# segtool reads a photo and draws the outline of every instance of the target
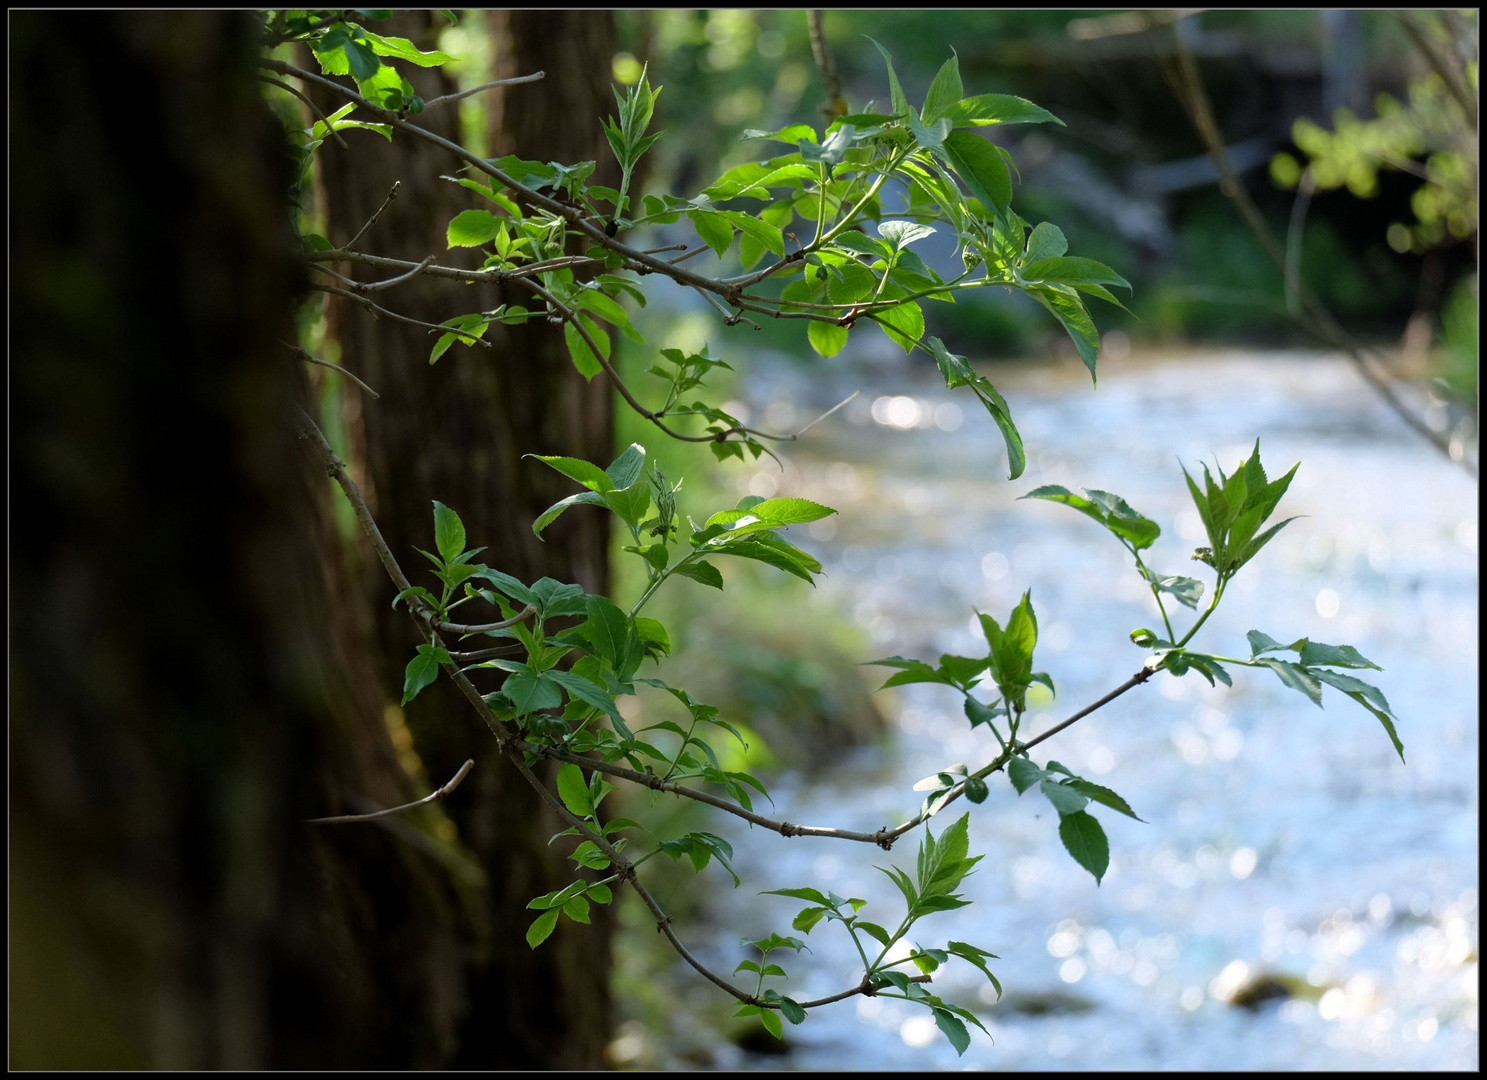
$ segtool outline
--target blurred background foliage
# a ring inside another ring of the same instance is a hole
[[[1286,236],[1301,172],[1310,161],[1316,178],[1300,246],[1301,274],[1352,331],[1379,344],[1401,342],[1415,317],[1410,359],[1418,366],[1430,360],[1427,328],[1439,346],[1433,373],[1444,374],[1448,357],[1467,353],[1465,318],[1444,315],[1476,269],[1476,132],[1433,64],[1453,58],[1459,86],[1475,100],[1476,13],[1416,13],[1410,29],[1391,13],[1367,11],[1213,11],[1189,15],[1176,24],[1199,64],[1235,163],[1278,235]],[[878,10],[827,12],[825,30],[850,105],[855,109],[886,93],[880,61],[867,37],[889,45],[910,98],[922,93],[950,48],[957,50],[968,91],[1018,93],[1053,111],[1067,126],[1015,126],[997,132],[1020,166],[1019,212],[1059,223],[1074,249],[1119,268],[1136,286],[1131,316],[1110,308],[1098,321],[1141,342],[1217,341],[1257,344],[1311,344],[1287,317],[1283,281],[1223,197],[1201,144],[1160,75],[1148,36],[1135,15],[1091,12]],[[618,13],[617,82],[637,79],[644,62],[663,93],[656,123],[666,130],[650,180],[656,190],[691,191],[758,153],[757,144],[738,141],[742,131],[820,117],[823,84],[811,53],[804,11],[668,11]],[[984,357],[1023,356],[1056,347],[1057,336],[1033,305],[1009,296],[934,307],[935,331]],[[1465,371],[1452,369],[1451,385],[1466,389]],[[1423,33],[1434,56],[1411,37]]]

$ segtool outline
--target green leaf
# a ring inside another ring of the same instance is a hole
[[[915,241],[928,237],[936,232],[932,226],[905,220],[887,220],[876,225],[880,236],[889,242],[896,251],[902,250]]]
[[[604,496],[592,491],[584,491],[558,501],[546,510],[533,522],[532,531],[540,540],[543,530],[561,515],[568,507],[578,504],[606,505]]]
[[[518,715],[524,715],[545,709],[559,708],[562,704],[562,696],[558,685],[544,673],[537,673],[530,670],[525,670],[510,674],[501,688],[502,693],[511,701]]]
[[[1201,581],[1183,576],[1159,577],[1142,566],[1143,576],[1159,591],[1170,594],[1182,604],[1190,608],[1195,608],[1201,599],[1205,587]]]
[[[1046,778],[1040,783],[1040,790],[1059,813],[1065,815],[1082,811],[1088,804],[1090,798],[1065,783]]]
[[[1289,662],[1271,658],[1259,658],[1255,662],[1274,671],[1283,684],[1308,696],[1317,706],[1321,708],[1321,689],[1316,675],[1308,669]]]
[[[910,113],[910,107],[894,70],[890,53],[881,44],[869,37],[872,42],[882,56],[886,63],[890,89],[890,98],[891,106],[895,114],[901,116]]]
[[[597,655],[609,662],[617,672],[624,664],[631,648],[630,639],[637,636],[633,628],[630,617],[607,598],[602,596],[590,596],[586,602],[587,626],[590,640]]]
[[[988,787],[983,779],[976,777],[968,777],[964,783],[964,792],[968,800],[975,804],[980,804],[988,797],[989,791]]]
[[[603,370],[602,360],[607,360],[610,352],[609,337],[592,318],[585,314],[579,314],[577,318],[599,349],[599,356],[571,320],[565,321],[563,329],[566,343],[574,366],[589,381]]]
[[[925,331],[925,320],[921,306],[917,302],[907,301],[893,307],[880,310],[872,314],[874,319],[881,325],[890,339],[910,353],[917,347]]]
[[[1020,795],[1024,793],[1033,785],[1039,782],[1047,775],[1045,771],[1037,766],[1027,758],[1018,756],[1011,759],[1008,764],[1006,772],[1011,782]]]
[[[1074,778],[1066,782],[1067,786],[1073,788],[1092,799],[1138,821],[1143,821],[1134,812],[1123,798],[1110,789],[1080,778]]]
[[[961,78],[958,68],[958,59],[953,55],[939,70],[929,88],[922,111],[922,119],[925,124],[931,124],[954,109],[959,104],[963,91]]]
[[[1026,288],[1026,292],[1050,311],[1065,328],[1091,375],[1095,378],[1099,347],[1099,336],[1093,322],[1078,295],[1061,292],[1050,286]]]
[[[723,579],[716,567],[706,561],[696,560],[678,565],[674,572],[680,575],[721,590],[723,586]]]
[[[1347,668],[1383,670],[1380,666],[1361,656],[1354,647],[1347,645],[1335,646],[1303,639],[1300,651],[1300,661],[1302,665],[1311,666],[1322,664]]]
[[[557,922],[560,913],[559,909],[554,908],[543,912],[531,925],[526,934],[526,939],[530,948],[534,949],[544,941],[552,932]]]
[[[456,60],[455,57],[440,51],[421,51],[408,39],[396,37],[384,37],[362,29],[362,34],[375,54],[389,56],[410,62],[422,67],[438,67]]]
[[[465,529],[458,515],[442,503],[433,501],[434,517],[437,550],[446,562],[451,562],[463,552],[466,538]]]
[[[745,213],[734,211],[725,211],[721,214],[731,225],[775,255],[783,256],[785,252],[783,235],[780,229],[758,218]]]
[[[570,812],[579,817],[587,818],[595,812],[587,780],[582,770],[577,764],[564,763],[559,766],[557,777],[557,790],[564,804]]]
[[[1029,263],[1035,263],[1040,260],[1064,255],[1067,250],[1067,240],[1059,228],[1046,221],[1036,226],[1028,236],[1025,259]]]
[[[826,896],[816,889],[808,887],[768,890],[763,891],[758,895],[780,895],[796,899],[804,900],[818,905],[831,906],[830,902]]]
[[[1150,547],[1160,535],[1160,526],[1133,509],[1121,497],[1107,492],[1085,489],[1085,496],[1081,496],[1060,485],[1043,485],[1029,492],[1020,498],[1035,498],[1064,504],[1079,511],[1097,522],[1137,551]]]
[[[778,1012],[763,1008],[759,1013],[760,1022],[767,1031],[777,1039],[783,1039],[783,1025]]]
[[[612,490],[616,487],[608,473],[592,463],[571,457],[529,454],[523,456],[534,458],[545,463],[555,470],[576,481],[592,491],[600,493]]]
[[[471,209],[461,212],[450,221],[447,231],[447,243],[450,248],[463,247],[477,247],[490,242],[506,231],[505,220],[488,211]]]
[[[963,1055],[970,1044],[970,1038],[965,1025],[960,1019],[943,1009],[935,1008],[932,1012],[936,1025],[946,1036],[959,1055]]]
[[[817,134],[813,128],[805,124],[793,124],[773,132],[768,132],[758,129],[746,129],[740,136],[741,141],[756,139],[764,139],[781,142],[793,146],[799,143],[802,139],[813,142],[817,141]]]
[[[944,138],[943,152],[947,160],[974,195],[986,206],[994,207],[999,215],[1005,215],[1009,211],[1011,196],[1011,181],[1006,165],[994,145],[981,136],[962,131],[953,131]]]
[[[1094,260],[1077,257],[1048,257],[1028,264],[1022,271],[1023,279],[1031,281],[1054,281],[1067,284],[1081,283],[1106,285],[1112,284],[1131,289],[1129,282],[1107,266]]]
[[[1013,95],[995,94],[984,94],[963,99],[948,113],[955,127],[970,125],[975,126],[1008,123],[1033,123],[1050,122],[1064,124],[1056,116],[1027,100]]]
[[[1287,650],[1299,652],[1307,643],[1307,639],[1300,639],[1288,645],[1283,645],[1258,630],[1250,630],[1247,636],[1254,657],[1266,652]]]
[[[755,502],[743,509],[775,527],[812,522],[837,513],[834,509],[807,499],[792,497],[778,497]]]
[[[416,656],[406,665],[404,690],[400,705],[405,706],[425,688],[436,680],[441,662],[452,662],[447,651],[427,644],[419,645]]]
[[[1396,720],[1384,696],[1376,687],[1350,676],[1324,669],[1316,669],[1311,672],[1316,678],[1344,692],[1376,716],[1382,724],[1403,763],[1404,759],[1403,747],[1396,728]]]
[[[809,322],[807,333],[808,340],[814,351],[825,359],[836,355],[844,348],[849,336],[849,328],[833,323],[813,320]]]
[[[1097,819],[1083,811],[1060,816],[1059,835],[1065,847],[1076,862],[1090,872],[1099,884],[1109,867],[1109,847],[1107,838]]]
[[[803,1023],[807,1016],[806,1010],[799,1005],[799,1003],[788,997],[781,996],[778,1003],[780,1014],[792,1024],[797,1025]]]
[[[728,219],[721,214],[711,211],[692,210],[687,213],[701,239],[720,256],[724,255],[733,242],[734,230]]]
[[[996,955],[964,942],[950,941],[946,947],[948,952],[963,959],[972,964],[985,974],[996,990],[997,996],[1001,997],[1001,988],[999,982],[991,972],[985,963],[986,959],[999,959]]]

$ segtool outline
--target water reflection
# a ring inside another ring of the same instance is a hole
[[[1231,465],[1259,438],[1273,468],[1303,462],[1282,511],[1302,515],[1236,581],[1203,638],[1219,653],[1244,648],[1245,630],[1350,642],[1389,669],[1378,680],[1402,718],[1409,765],[1401,766],[1373,719],[1330,691],[1323,710],[1257,672],[1237,671],[1233,690],[1164,677],[1075,726],[1048,746],[1055,756],[1120,791],[1151,826],[1104,814],[1113,860],[1100,888],[1062,852],[1050,810],[1000,783],[972,817],[973,848],[989,856],[967,886],[975,906],[924,923],[925,938],[969,940],[997,952],[1006,1001],[953,966],[936,974],[939,992],[977,1008],[993,1034],[958,1059],[927,1017],[879,999],[819,1011],[791,1035],[798,1049],[772,1066],[815,1068],[1289,1068],[1472,1068],[1477,1065],[1477,536],[1475,485],[1402,427],[1339,360],[1238,354],[1211,361],[1103,368],[1099,390],[1038,371],[996,371],[1033,454],[1026,477],[1007,484],[997,430],[944,389],[897,373],[794,446],[778,490],[837,506],[834,527],[801,538],[827,565],[826,591],[888,652],[925,656],[978,649],[973,607],[1001,616],[1030,587],[1042,629],[1039,656],[1059,685],[1059,699],[1037,701],[1027,729],[1035,733],[1124,680],[1140,657],[1125,635],[1157,614],[1119,547],[1083,517],[1016,498],[1048,481],[1115,491],[1166,528],[1150,560],[1159,573],[1193,573],[1187,556],[1203,534],[1172,456]],[[952,695],[913,685],[897,692],[896,744],[877,761],[773,792],[782,817],[871,830],[916,811],[913,782],[952,761],[986,761],[996,752],[988,733],[968,730]],[[755,889],[816,885],[868,900],[879,921],[896,921],[897,893],[874,868],[883,854],[727,829]],[[788,932],[791,903],[741,890],[717,897],[720,956],[739,933]],[[856,978],[852,945],[820,926],[790,987],[797,996],[832,992]],[[860,387],[826,381],[796,399],[800,417]],[[914,856],[907,842],[888,857],[900,865]]]

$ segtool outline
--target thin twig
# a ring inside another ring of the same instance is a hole
[[[1287,309],[1293,317],[1300,313],[1299,289],[1301,253],[1305,219],[1311,199],[1315,190],[1315,178],[1309,166],[1301,177],[1296,198],[1293,204],[1288,230],[1286,251],[1285,284]]]
[[[267,76],[259,75],[258,80],[279,87],[289,92],[304,102],[318,120],[325,124],[328,132],[343,148],[347,147],[344,137],[335,129],[329,119],[310,98],[288,83]]]
[[[507,620],[487,624],[471,625],[450,623],[434,618],[432,612],[424,610],[423,617],[436,629],[442,632],[464,635],[480,633],[508,628],[524,621],[536,612],[536,607],[528,603],[521,612]]]
[[[709,245],[705,244],[701,244],[670,260],[670,265],[674,266],[686,261],[703,252],[709,250]],[[687,245],[678,245],[684,248]]]
[[[1283,276],[1286,271],[1286,254],[1245,189],[1231,165],[1191,51],[1174,29],[1172,36],[1175,61],[1168,63],[1157,51],[1163,74],[1192,122],[1220,173],[1220,189],[1233,201],[1269,258]],[[1347,355],[1364,379],[1405,423],[1440,452],[1475,478],[1479,472],[1463,452],[1459,458],[1453,451],[1449,438],[1431,429],[1394,391],[1392,375],[1377,372],[1368,355],[1380,356],[1376,350],[1367,350],[1350,337],[1303,280],[1296,283],[1302,311],[1295,316],[1299,325]]]
[[[424,328],[431,332],[450,334],[462,339],[469,339],[468,344],[478,344],[487,349],[493,348],[492,343],[461,330],[448,326],[429,323],[399,314],[377,304],[366,297],[354,292],[330,286],[320,285],[311,285],[312,289],[347,298],[361,304],[376,315],[385,316],[404,323]]]
[[[395,807],[364,814],[344,815],[307,819],[306,824],[330,824],[366,822],[398,814],[437,801],[441,801],[456,789],[475,764],[473,759],[466,761],[450,781],[429,795],[415,801]]]
[[[259,61],[261,67],[316,84],[365,109],[379,120],[450,152],[472,167],[498,181],[535,205],[551,212],[596,243],[652,271],[664,273],[685,285],[700,285],[731,299],[736,288],[727,282],[719,282],[685,271],[607,235],[605,231],[584,220],[580,210],[526,186],[464,147],[405,120],[398,113],[381,108],[358,93],[330,79],[282,61],[265,59]]]
[[[377,221],[390,203],[397,197],[400,187],[400,181],[394,181],[384,201],[355,235],[343,246],[347,249],[351,249],[361,238]]]
[[[533,74],[492,81],[473,88],[442,96],[425,102],[425,110],[444,103],[456,101],[497,87],[535,82],[545,78],[545,72],[539,71]]]
[[[506,655],[521,651],[524,647],[519,641],[506,645],[487,649],[464,652],[450,651],[450,655],[457,663],[473,663]]]
[[[811,421],[794,433],[790,438],[795,439],[845,406],[860,395],[861,391],[857,390],[837,404]]]
[[[405,273],[383,281],[370,283],[360,282],[355,283],[353,287],[356,291],[363,293],[380,290],[405,282],[422,274],[428,269],[435,259],[435,255],[430,255],[420,263]]]
[[[381,396],[366,383],[351,372],[343,367],[314,356],[303,349],[284,342],[279,343],[298,358],[306,362],[332,370],[344,376],[354,383],[375,400],[379,400]]]

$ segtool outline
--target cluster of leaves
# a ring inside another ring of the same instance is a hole
[[[926,979],[954,956],[982,971],[1000,997],[1001,985],[985,962],[997,956],[966,942],[950,941],[943,948],[912,945],[906,950],[897,948],[917,922],[928,915],[965,906],[971,902],[955,892],[982,856],[969,856],[968,813],[948,827],[938,839],[927,829],[918,851],[914,877],[899,867],[879,868],[896,885],[906,902],[906,914],[894,930],[860,917],[866,901],[808,887],[768,890],[764,895],[781,895],[809,902],[795,917],[791,927],[808,935],[821,922],[839,923],[851,939],[864,965],[864,978],[875,995],[906,1000],[929,1008],[936,1024],[961,1055],[969,1045],[967,1022],[986,1032],[978,1018],[968,1010],[945,1001],[925,988]],[[908,963],[918,969],[918,979],[899,969]],[[772,936],[770,940],[790,942],[798,950],[801,944],[797,939]],[[803,1010],[797,1020],[782,1004],[781,1011],[796,1024],[805,1018]],[[877,953],[871,960],[864,940],[876,943]],[[761,974],[785,975],[777,966]],[[897,959],[887,959],[896,952],[905,953]]]
[[[1004,435],[1012,479],[1023,473],[1026,457],[1007,403],[988,380],[926,331],[922,301],[956,302],[956,292],[995,285],[1022,291],[1046,307],[1069,333],[1093,378],[1099,342],[1084,296],[1120,303],[1108,287],[1130,287],[1113,269],[1069,254],[1063,232],[1047,221],[1031,227],[1011,209],[1014,164],[1006,151],[973,130],[1004,124],[1059,122],[1039,106],[1006,94],[965,95],[955,57],[943,65],[918,109],[910,105],[883,47],[890,103],[836,118],[821,131],[804,124],[745,135],[790,146],[788,153],[730,169],[693,198],[648,194],[637,203],[628,191],[635,167],[660,135],[648,132],[657,94],[643,74],[603,127],[623,175],[618,190],[588,183],[597,163],[534,162],[510,154],[446,179],[476,192],[494,208],[461,211],[447,226],[448,246],[481,251],[480,273],[528,285],[540,302],[449,318],[430,351],[431,364],[455,344],[478,340],[492,323],[542,318],[561,324],[572,362],[585,377],[609,373],[613,331],[645,347],[622,301],[646,302],[636,277],[660,270],[730,305],[729,325],[751,313],[806,320],[808,341],[824,357],[840,352],[857,322],[871,321],[906,351],[930,354],[949,387],[970,387]],[[605,468],[576,458],[532,455],[582,488],[548,508],[532,525],[537,537],[572,505],[602,506],[618,517],[646,574],[646,589],[630,608],[547,577],[529,584],[477,561],[458,514],[434,502],[433,588],[410,586],[396,596],[447,633],[455,610],[477,599],[501,612],[501,624],[452,629],[499,643],[468,655],[431,642],[420,645],[405,671],[405,706],[446,668],[502,678],[484,698],[496,719],[519,732],[530,764],[545,751],[561,752],[557,796],[580,825],[552,837],[583,836],[569,856],[579,871],[569,885],[532,900],[528,944],[540,946],[563,916],[588,923],[593,903],[611,903],[617,854],[642,842],[647,849],[625,871],[661,854],[701,871],[715,860],[738,885],[729,842],[709,831],[659,838],[629,819],[600,816],[611,783],[573,761],[628,762],[653,787],[715,786],[747,813],[765,786],[748,773],[724,770],[706,734],[740,734],[716,710],[640,670],[672,651],[665,626],[639,613],[658,588],[675,575],[721,590],[720,556],[761,562],[812,583],[823,567],[781,532],[836,512],[809,499],[747,497],[699,522],[678,513],[678,491],[634,443]],[[1230,682],[1224,663],[1267,668],[1318,703],[1323,682],[1345,692],[1380,719],[1402,757],[1394,716],[1380,691],[1346,672],[1378,667],[1351,648],[1300,639],[1287,646],[1252,630],[1248,660],[1195,653],[1186,646],[1217,605],[1229,581],[1287,522],[1264,528],[1295,472],[1269,482],[1257,446],[1233,474],[1187,481],[1210,541],[1194,555],[1216,574],[1208,605],[1181,639],[1174,633],[1163,597],[1196,611],[1205,587],[1192,577],[1156,574],[1142,560],[1161,530],[1115,494],[1045,486],[1025,496],[1065,503],[1101,524],[1128,549],[1162,612],[1166,636],[1139,629],[1131,638],[1152,652],[1147,668]],[[961,693],[968,723],[990,729],[1002,752],[981,769],[954,764],[921,781],[923,823],[961,793],[974,804],[988,798],[987,776],[1003,769],[1019,795],[1036,785],[1058,812],[1060,837],[1074,859],[1100,882],[1109,866],[1109,843],[1090,803],[1137,818],[1124,798],[1052,761],[1038,767],[1018,733],[1033,682],[1054,689],[1051,677],[1032,668],[1039,630],[1027,593],[1004,622],[979,614],[988,650],[982,657],[941,656],[937,665],[898,656],[872,662],[896,669],[884,686],[937,682]],[[906,912],[894,930],[861,917],[867,902],[808,887],[770,891],[807,902],[792,924],[806,936],[821,923],[840,923],[863,959],[864,991],[923,1004],[960,1054],[976,1015],[931,993],[924,984],[954,956],[978,968],[1001,994],[984,949],[960,941],[924,948],[905,937],[922,917],[969,903],[957,890],[982,856],[970,856],[966,814],[936,838],[926,826],[914,872],[880,867],[904,896]],[[366,29],[389,13],[285,11],[266,18],[268,44],[304,43],[327,75],[349,75],[384,123],[352,119],[354,102],[299,133],[306,156],[339,129],[368,127],[385,136],[426,105],[389,60],[436,67],[452,58]],[[706,351],[661,350],[650,372],[666,386],[661,409],[645,410],[621,383],[625,399],[651,419],[689,418],[720,459],[766,453],[757,432],[695,396],[713,368],[728,366]],[[684,218],[718,258],[737,257],[742,275],[710,280],[653,260],[618,241],[618,233]],[[759,953],[734,970],[756,976],[738,1015],[755,1015],[774,1036],[806,1018],[806,1006],[764,983],[787,974],[770,956],[806,948],[800,938],[772,934],[746,943]],[[685,710],[685,722],[664,720],[632,732],[616,702],[641,684],[663,690]],[[963,272],[945,279],[912,249],[940,228],[953,230]],[[902,208],[886,213],[882,198],[890,181],[904,192]],[[594,241],[582,258],[564,254],[576,233]],[[324,237],[306,236],[308,252],[332,251]],[[985,682],[996,691],[984,701],[972,692]]]
[[[361,95],[380,107],[405,115],[422,112],[426,103],[415,93],[410,82],[387,61],[396,59],[422,67],[439,67],[456,59],[444,52],[419,50],[409,39],[378,35],[348,16],[353,14],[369,22],[382,22],[393,13],[389,10],[352,12],[334,11],[283,10],[270,14],[265,25],[265,39],[276,46],[299,42],[310,48],[325,75],[351,75]]]
[[[1262,466],[1258,440],[1251,454],[1228,476],[1217,465],[1218,481],[1204,464],[1202,487],[1183,469],[1189,492],[1207,534],[1208,544],[1197,548],[1191,558],[1211,568],[1216,576],[1207,607],[1181,638],[1176,637],[1162,597],[1168,595],[1195,609],[1204,591],[1202,582],[1184,576],[1160,576],[1147,568],[1140,555],[1160,536],[1160,526],[1131,508],[1122,498],[1103,491],[1086,491],[1083,497],[1057,486],[1040,487],[1023,497],[1045,499],[1071,506],[1100,523],[1134,555],[1136,568],[1151,590],[1164,620],[1166,637],[1143,627],[1130,633],[1132,642],[1151,651],[1154,666],[1180,677],[1195,670],[1211,684],[1233,685],[1225,664],[1270,668],[1287,685],[1321,705],[1321,684],[1333,685],[1378,718],[1402,760],[1404,751],[1395,726],[1397,719],[1378,688],[1332,668],[1381,670],[1348,645],[1334,646],[1303,639],[1284,646],[1259,631],[1249,631],[1251,656],[1247,659],[1198,653],[1186,646],[1216,607],[1233,577],[1295,517],[1265,527],[1292,481],[1299,464],[1272,482]],[[1296,651],[1300,658],[1294,663],[1262,654],[1279,651]]]
[[[645,346],[623,305],[626,298],[645,303],[635,277],[657,270],[621,245],[591,242],[586,257],[609,271],[587,281],[562,255],[567,237],[581,234],[574,220],[518,197],[546,191],[612,238],[622,231],[688,220],[703,244],[721,258],[736,255],[745,272],[770,255],[767,266],[733,278],[685,280],[732,306],[731,325],[749,312],[807,320],[810,345],[826,357],[841,350],[858,321],[872,322],[909,353],[919,349],[934,359],[949,387],[969,386],[1004,433],[1012,478],[1022,473],[1026,457],[1007,403],[990,382],[926,331],[922,300],[953,302],[958,291],[996,286],[1023,291],[1048,309],[1069,333],[1093,376],[1100,340],[1082,299],[1086,294],[1119,303],[1108,287],[1130,285],[1106,265],[1069,255],[1062,231],[1046,221],[1032,228],[1011,209],[1013,164],[1007,152],[974,130],[1005,124],[1059,122],[1052,114],[1019,97],[998,94],[964,95],[956,58],[945,62],[919,109],[909,106],[885,50],[891,111],[848,114],[819,131],[805,123],[745,136],[787,143],[790,152],[730,169],[692,198],[648,194],[636,204],[628,190],[633,170],[659,135],[648,132],[658,92],[645,77],[616,97],[618,114],[603,121],[605,135],[622,172],[619,190],[588,183],[596,162],[542,163],[508,155],[489,162],[509,183],[483,174],[445,177],[487,198],[493,209],[464,210],[447,227],[450,248],[476,247],[486,256],[479,272],[515,273],[543,298],[543,316],[562,323],[572,362],[587,378],[608,370],[613,331]],[[387,108],[412,109],[417,101],[392,85],[385,66],[368,76],[369,59],[399,46],[356,25],[331,21],[304,33],[326,73],[352,73],[371,100]],[[765,452],[755,434],[723,410],[678,396],[699,386],[711,364],[664,349],[667,401],[649,417],[700,417],[719,457]],[[471,345],[492,321],[521,322],[540,313],[520,305],[450,318],[430,354],[433,363],[456,341]],[[938,230],[952,228],[965,271],[946,281],[910,247]],[[903,207],[895,216],[882,200],[890,181],[904,190]],[[337,113],[331,127],[355,125],[346,109]],[[428,63],[443,54],[418,53]],[[773,291],[750,292],[769,281]]]

